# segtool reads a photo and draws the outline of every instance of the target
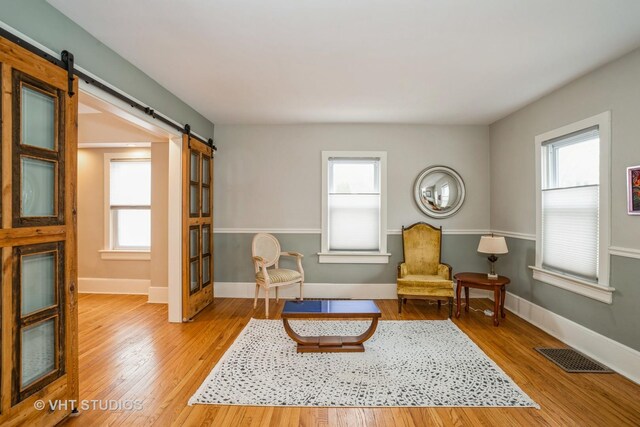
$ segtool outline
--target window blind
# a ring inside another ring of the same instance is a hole
[[[151,171],[151,161],[146,160],[112,160],[110,163],[110,205],[123,206],[145,206],[150,205]]]
[[[599,185],[545,190],[542,192],[543,267],[549,269],[563,272],[596,282],[598,277],[598,257]]]
[[[380,247],[380,205],[381,201],[380,184],[380,159],[330,158],[328,166],[329,189],[328,200],[328,234],[329,250],[336,251],[378,251]]]

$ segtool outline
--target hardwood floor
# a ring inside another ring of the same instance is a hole
[[[219,406],[205,405],[187,406],[187,402],[251,317],[264,318],[264,302],[254,311],[250,299],[217,299],[190,324],[168,324],[166,305],[145,303],[147,296],[81,295],[79,305],[80,400],[142,400],[142,409],[138,411],[87,410],[67,421],[66,425],[155,425],[338,426],[375,426],[546,425],[625,426],[640,425],[640,386],[616,374],[567,374],[533,350],[534,346],[561,345],[557,340],[510,313],[497,329],[482,312],[463,313],[455,323],[533,399],[541,405],[541,410],[529,408],[316,408]],[[383,319],[445,319],[448,311],[444,305],[441,310],[421,300],[409,301],[399,317],[396,300],[378,300]],[[490,300],[472,300],[471,307],[490,308]],[[283,301],[276,306],[272,303],[272,313],[280,313]]]

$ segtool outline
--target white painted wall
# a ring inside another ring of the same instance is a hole
[[[216,228],[321,229],[321,150],[354,150],[386,151],[388,158],[388,228],[393,230],[418,221],[424,221],[450,229],[489,229],[489,134],[487,126],[465,126],[324,124],[318,125],[216,125],[216,143],[219,149],[215,169],[215,199],[214,208]],[[425,168],[432,165],[445,165],[454,168],[463,178],[467,187],[467,199],[461,210],[451,218],[443,220],[432,219],[421,213],[413,201],[412,188],[416,176]]]

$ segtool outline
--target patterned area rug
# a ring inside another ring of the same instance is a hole
[[[451,321],[381,321],[374,336],[365,343],[365,353],[297,353],[295,343],[286,335],[281,321],[252,319],[190,400],[189,404],[247,405],[252,406],[363,407],[539,407]],[[301,320],[290,322],[294,330],[302,335],[356,335],[366,331],[369,321],[314,321]]]

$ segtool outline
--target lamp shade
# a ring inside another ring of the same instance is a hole
[[[481,237],[477,251],[481,253],[492,254],[504,254],[508,253],[507,245],[504,237],[494,236],[481,236]]]

